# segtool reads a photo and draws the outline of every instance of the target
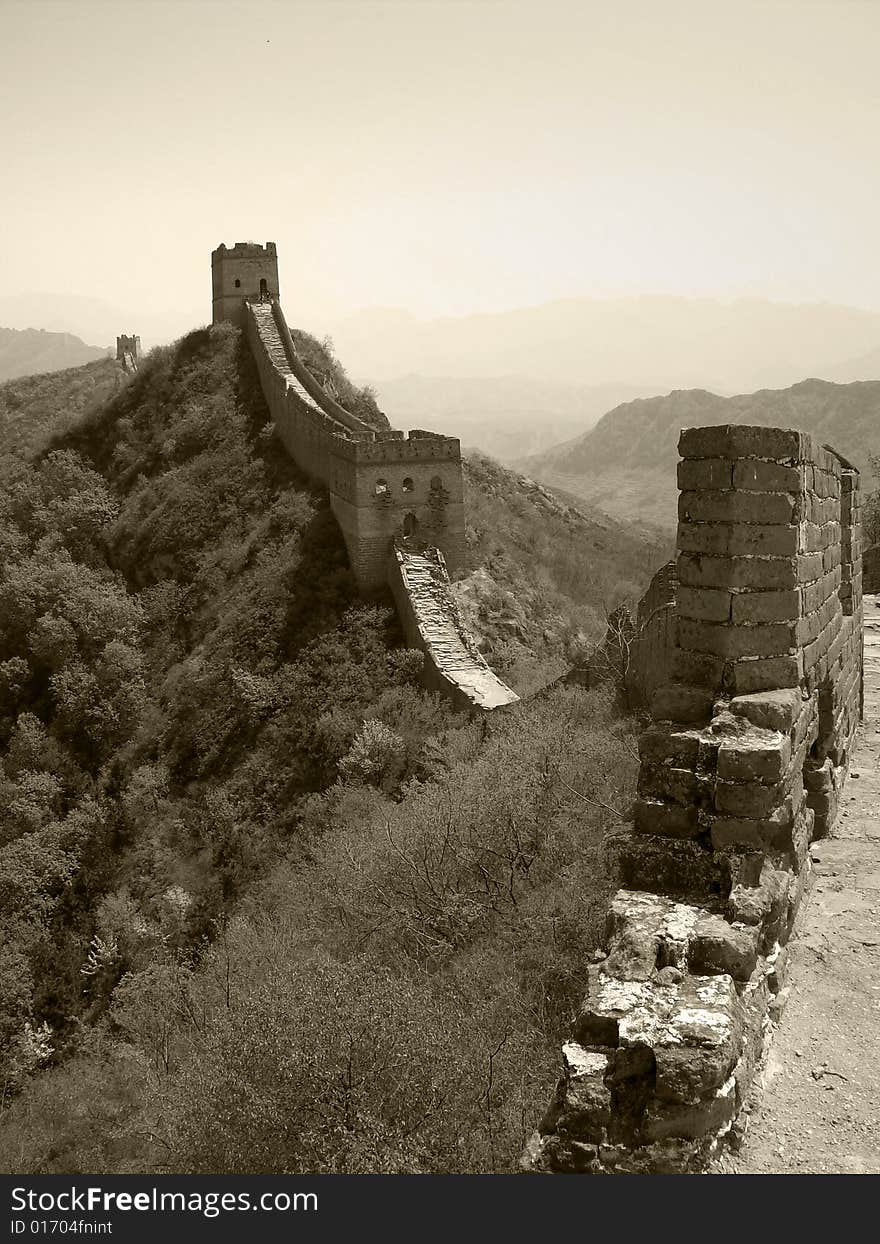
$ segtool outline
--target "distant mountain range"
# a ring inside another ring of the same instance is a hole
[[[682,427],[728,423],[800,428],[844,454],[867,476],[866,486],[873,487],[868,455],[880,451],[880,380],[839,384],[811,378],[782,390],[767,390],[725,398],[703,390],[674,391],[666,396],[628,402],[607,413],[591,431],[517,464],[528,475],[583,499],[616,517],[674,527],[676,520],[676,473],[678,433]]]
[[[613,299],[569,299],[501,313],[424,319],[396,310],[367,310],[328,326],[340,356],[353,376],[383,389],[387,381],[405,375],[468,377],[528,376],[557,385],[623,385],[657,394],[684,388],[699,388],[729,394],[794,384],[808,375],[845,381],[880,377],[880,313],[827,304],[786,304],[757,299],[727,301],[650,296]]]
[[[87,345],[78,337],[66,332],[50,332],[40,329],[20,329],[0,328],[0,381],[75,367],[107,357],[109,350]]]
[[[546,449],[590,427],[610,408],[635,397],[651,395],[652,390],[623,385],[586,386],[561,384],[520,376],[452,378],[411,375],[378,384],[377,400],[394,427],[405,428],[423,427],[460,438],[465,449],[478,449],[505,463]]]

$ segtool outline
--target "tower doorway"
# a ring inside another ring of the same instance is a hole
[[[417,534],[418,522],[414,514],[410,512],[405,515],[403,522],[403,534],[405,538],[409,538]]]

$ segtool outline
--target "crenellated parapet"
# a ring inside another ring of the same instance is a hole
[[[788,941],[809,871],[809,843],[832,827],[860,714],[862,673],[860,509],[857,472],[839,456],[796,430],[727,426],[685,429],[680,439],[678,549],[674,605],[676,637],[667,680],[650,695],[652,723],[640,740],[640,776],[632,828],[615,842],[621,885],[608,914],[605,952],[594,962],[573,1041],[565,1045],[558,1091],[524,1158],[526,1168],[542,1171],[683,1171],[700,1169],[721,1136],[732,1130],[753,1077],[784,974]]]

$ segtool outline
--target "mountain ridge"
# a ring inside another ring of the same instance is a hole
[[[880,450],[880,381],[868,380],[840,384],[812,377],[782,389],[765,388],[752,393],[723,397],[703,389],[675,390],[665,396],[634,400],[609,411],[592,429],[571,441],[517,463],[518,469],[569,492],[618,517],[660,524],[667,529],[675,525],[677,441],[680,427],[731,423],[794,427],[806,430],[848,457],[864,475],[870,473],[870,453]]]
[[[0,381],[67,369],[105,358],[109,355],[109,347],[97,347],[88,345],[79,337],[69,332],[57,332],[34,328],[21,329],[0,327]]]

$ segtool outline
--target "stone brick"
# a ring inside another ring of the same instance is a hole
[[[650,765],[667,764],[685,768],[695,765],[699,750],[699,736],[691,731],[677,731],[655,727],[651,727],[642,732],[639,738],[639,752],[642,763]]]
[[[650,714],[656,720],[667,720],[684,723],[707,721],[711,713],[713,701],[713,692],[708,689],[686,684],[664,684],[653,692],[650,702]]]
[[[729,1077],[737,1058],[737,1047],[742,1028],[741,1009],[730,975],[687,976],[674,1000],[655,1049],[656,1067],[656,1092],[659,1100],[694,1102],[719,1089]]]
[[[679,585],[676,592],[676,605],[679,616],[702,620],[724,622],[731,618],[731,592],[707,588],[696,589]]]
[[[783,465],[779,463],[752,459],[739,459],[733,463],[732,483],[734,488],[764,492],[785,492],[794,494],[804,490],[803,468]]]
[[[801,693],[796,687],[735,696],[731,701],[729,706],[732,713],[743,716],[757,727],[784,732],[791,731],[800,716],[804,706]]]
[[[821,552],[810,553],[800,552],[796,559],[798,580],[803,584],[820,579],[824,573],[823,556]]]
[[[689,806],[657,799],[641,798],[636,800],[633,811],[636,833],[658,835],[676,838],[694,838],[699,836],[698,810],[694,805]]]
[[[710,489],[712,490],[727,489],[731,487],[732,477],[734,465],[732,461],[723,459],[680,460],[677,471],[678,486],[681,491]]]
[[[682,682],[712,689],[721,687],[725,663],[723,658],[703,653],[698,653],[678,648],[673,653],[671,663],[671,676]]]
[[[672,1137],[695,1139],[716,1134],[733,1119],[736,1108],[735,1081],[731,1075],[726,1083],[713,1094],[697,1102],[680,1104],[664,1108],[658,1103],[653,1103],[646,1112],[642,1126],[642,1139],[649,1143]]]
[[[696,801],[698,785],[697,774],[692,768],[678,768],[663,765],[656,767],[650,767],[643,764],[640,768],[637,794],[650,799],[669,800],[682,804],[692,804]]]
[[[678,547],[680,551],[714,555],[753,556],[788,558],[798,554],[798,526],[769,525],[737,523],[704,523],[679,521],[678,530]]]
[[[734,623],[765,623],[799,619],[801,607],[800,595],[796,589],[788,591],[755,591],[738,593],[732,598],[731,618]]]
[[[785,493],[738,492],[731,491],[694,491],[682,492],[679,497],[678,511],[680,520],[686,522],[715,522],[749,524],[788,524],[795,520],[795,506],[793,497]]]
[[[768,785],[757,782],[749,782],[737,783],[718,781],[715,792],[715,803],[718,811],[732,816],[756,819],[770,815],[779,805],[786,794],[779,785]]]
[[[738,924],[731,924],[721,916],[707,914],[697,922],[690,942],[689,969],[696,975],[727,973],[735,980],[747,981],[755,970],[758,952],[758,938],[754,927]]]
[[[798,462],[809,458],[812,445],[809,437],[795,430],[743,425],[718,425],[714,426],[687,428],[682,430],[678,446],[680,456],[684,458],[724,457],[733,459],[754,457],[774,460],[778,462]]]
[[[777,591],[795,590],[798,583],[798,569],[796,558],[771,558],[714,556],[695,553],[679,553],[677,564],[678,579],[680,584],[691,587],[743,588],[759,591]],[[821,570],[821,557],[818,566]]]
[[[793,687],[797,687],[803,676],[804,670],[802,652],[797,652],[791,655],[749,660],[739,660],[727,667],[726,673],[731,691],[737,696],[767,690]]]
[[[780,656],[797,647],[795,624],[765,624],[750,626],[738,626],[695,621],[686,617],[679,620],[679,642],[682,648],[703,652],[735,660],[747,657],[763,657]]]
[[[766,783],[778,783],[785,773],[791,758],[791,743],[788,735],[777,732],[760,733],[755,729],[744,736],[726,739],[722,742],[718,752],[717,772],[720,779],[737,782],[757,780]]]
[[[581,1141],[597,1141],[604,1140],[611,1113],[611,1092],[605,1081],[610,1059],[606,1053],[586,1049],[576,1042],[566,1042],[563,1046],[563,1077],[560,1094],[555,1105],[542,1122],[540,1130],[555,1130],[560,1136],[571,1137]]]

